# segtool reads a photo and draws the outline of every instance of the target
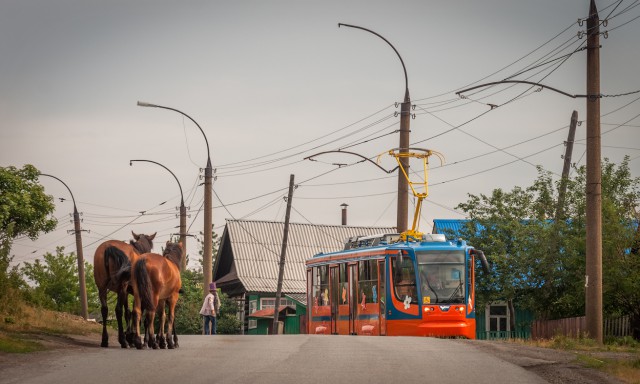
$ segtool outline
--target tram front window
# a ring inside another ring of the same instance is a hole
[[[429,251],[425,252],[417,252],[418,269],[420,282],[422,304],[451,303],[464,303],[466,294],[464,255],[464,251]]]

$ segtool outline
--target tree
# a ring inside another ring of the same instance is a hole
[[[34,263],[25,262],[21,270],[24,275],[34,284],[34,287],[28,290],[28,298],[30,302],[57,311],[80,314],[79,285],[77,274],[77,258],[73,252],[67,255],[64,254],[64,247],[57,247],[55,255],[47,252],[44,256],[44,263],[37,258]]]
[[[0,293],[0,313],[15,311],[21,296],[21,289],[26,287],[17,267],[10,267],[13,258],[9,256],[13,239],[19,236],[26,236],[32,239],[36,239],[40,233],[52,231],[58,222],[50,216],[56,207],[52,204],[53,197],[45,194],[42,186],[38,184],[38,170],[30,165],[25,165],[21,170],[12,166],[8,167],[0,167]]]
[[[473,245],[484,250],[492,265],[491,275],[478,278],[479,303],[495,300],[517,300],[519,306],[533,310],[541,318],[553,318],[579,316],[584,313],[584,284],[586,245],[586,200],[585,196],[586,170],[584,166],[577,169],[574,177],[567,181],[566,220],[554,222],[559,181],[554,183],[549,173],[539,169],[539,176],[529,188],[516,187],[508,193],[496,188],[491,195],[469,195],[469,200],[457,206],[470,215],[470,220],[462,235]],[[635,210],[640,199],[640,179],[631,177],[627,158],[617,166],[605,159],[602,166],[603,278],[604,313],[609,316],[627,314],[631,316],[635,334],[640,337],[640,265],[638,255],[631,252],[637,236]]]
[[[38,182],[39,171],[31,165],[25,165],[21,170],[12,166],[8,167],[0,167],[0,240],[12,239],[18,236],[27,236],[34,241],[41,232],[49,232],[57,226],[57,219],[50,217],[54,210],[53,197],[44,193],[44,189]]]

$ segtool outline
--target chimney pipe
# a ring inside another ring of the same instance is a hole
[[[344,204],[341,204],[342,210],[342,224],[340,225],[346,226],[347,224],[347,209],[348,205],[346,203],[342,203]]]

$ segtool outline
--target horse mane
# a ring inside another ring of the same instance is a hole
[[[141,254],[146,253],[151,251],[153,247],[153,243],[152,240],[154,236],[153,237],[146,235],[140,235],[137,240],[130,240],[130,244],[134,247],[137,253]]]
[[[181,246],[179,243],[175,243],[167,242],[166,247],[163,253],[163,257],[164,257],[172,262],[180,268],[182,257],[183,251]]]

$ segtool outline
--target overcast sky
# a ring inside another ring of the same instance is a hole
[[[587,16],[589,0],[485,1],[128,1],[0,0],[0,166],[30,164],[65,181],[73,193],[82,218],[84,258],[92,263],[94,249],[106,239],[130,240],[130,232],[158,233],[155,252],[178,230],[179,187],[174,178],[162,167],[149,163],[128,164],[131,158],[160,162],[178,176],[190,214],[189,233],[203,231],[201,169],[206,166],[207,150],[201,130],[178,112],[135,106],[138,100],[178,109],[195,119],[207,137],[216,174],[213,219],[216,232],[221,235],[226,218],[283,221],[290,173],[295,175],[292,222],[340,225],[342,203],[348,204],[348,223],[365,226],[395,226],[397,178],[351,155],[322,155],[314,163],[303,158],[317,153],[341,148],[370,158],[398,146],[399,104],[404,97],[405,79],[399,57],[381,38],[361,30],[337,26],[341,22],[374,30],[394,45],[405,63],[415,118],[411,120],[411,146],[439,151],[445,158],[444,166],[432,156],[428,194],[419,229],[430,233],[434,218],[466,218],[455,206],[472,194],[532,185],[539,164],[559,178],[572,110],[584,121],[587,101],[522,85],[485,88],[463,100],[454,93],[469,86],[507,79],[541,82],[570,94],[586,94],[586,39],[577,36],[587,28],[576,21]],[[601,41],[601,92],[608,96],[640,90],[640,1],[597,0],[601,20],[609,16]],[[602,156],[618,163],[628,154],[633,176],[640,176],[640,93],[602,99]],[[33,260],[60,246],[75,252],[70,196],[62,184],[51,178],[41,178],[47,193],[54,195],[59,228],[35,241],[22,238],[13,243],[14,264]],[[572,162],[585,165],[585,123],[578,126]],[[197,258],[195,238],[188,238],[191,267]],[[382,156],[380,166],[394,168],[393,157]],[[336,163],[353,165],[337,169]]]

